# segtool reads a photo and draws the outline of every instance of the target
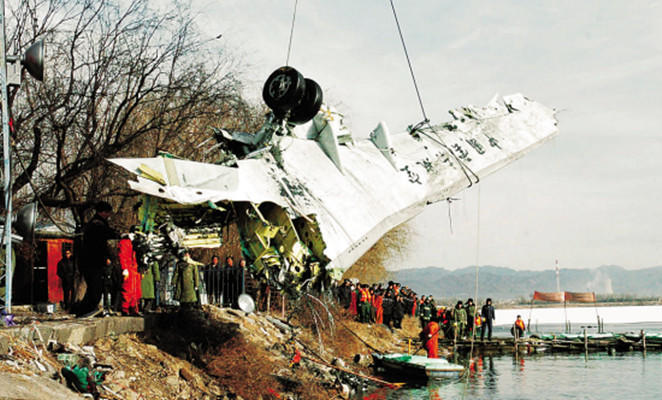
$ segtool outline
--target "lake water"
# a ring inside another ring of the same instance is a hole
[[[592,352],[587,355],[564,353],[522,355],[507,354],[479,356],[472,371],[462,379],[407,386],[397,390],[381,389],[358,398],[373,400],[476,399],[504,400],[522,399],[659,399],[662,395],[662,352],[633,352],[610,354],[606,352]],[[618,333],[646,331],[651,332],[662,332],[662,306],[635,306],[631,307],[600,307],[597,311],[604,320],[605,331]],[[580,333],[583,326],[596,325],[596,307],[573,307],[566,310],[562,308],[533,309],[531,317],[531,330],[543,333],[563,332],[565,311],[572,324],[572,332]],[[529,317],[529,309],[509,310],[497,310],[497,321],[501,316],[501,325],[495,326],[494,337],[510,336],[508,329],[518,313],[527,321]],[[468,365],[468,357],[450,361]],[[588,328],[588,332],[597,332],[596,328]]]
[[[421,387],[404,387],[398,390],[380,390],[362,398],[372,400],[411,399],[415,400],[432,399],[436,400],[461,399],[537,399],[660,399],[662,386],[662,353],[652,353],[630,352],[611,355],[604,353],[589,353],[588,358],[583,354],[572,354],[528,355],[517,357],[512,355],[484,356],[478,358],[476,369],[465,378],[446,382],[437,382]]]

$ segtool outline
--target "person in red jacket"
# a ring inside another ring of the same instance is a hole
[[[349,309],[351,314],[355,317],[358,313],[357,305],[358,301],[357,296],[358,298],[358,292],[354,286],[353,284],[352,286],[351,293],[351,297]]]
[[[427,358],[438,358],[438,343],[440,327],[439,327],[438,323],[433,320],[426,325],[421,334],[421,340],[425,343],[424,345],[427,352]]]
[[[138,272],[136,257],[130,237],[128,235],[124,235],[118,244],[118,255],[122,272],[123,279],[122,288],[122,302],[121,307],[122,315],[129,315],[140,316],[138,306],[141,295],[141,278]]]
[[[373,305],[375,309],[375,323],[380,324],[384,323],[383,322],[383,294],[381,290],[378,290],[375,294],[373,302]]]

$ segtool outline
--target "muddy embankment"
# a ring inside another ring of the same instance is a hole
[[[347,312],[306,297],[290,305],[284,319],[280,312],[246,314],[237,310],[208,306],[186,312],[174,311],[160,314],[156,323],[143,333],[118,335],[112,333],[86,346],[80,347],[64,343],[11,339],[9,352],[0,358],[0,386],[17,388],[14,392],[3,392],[1,398],[21,398],[21,387],[34,399],[59,399],[76,398],[74,393],[66,388],[67,383],[60,372],[64,365],[85,365],[104,374],[97,389],[103,399],[315,399],[346,398],[365,387],[386,385],[373,379],[369,354],[373,352],[407,351],[408,339],[418,333],[417,321],[405,317],[402,330],[391,331],[385,326],[356,323]]]

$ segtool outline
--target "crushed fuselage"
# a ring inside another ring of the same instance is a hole
[[[208,229],[189,242],[174,238],[179,246],[219,246],[218,238],[208,232],[231,222],[236,223],[240,232],[244,254],[270,280],[300,286],[331,274],[338,274],[348,268],[389,230],[421,212],[426,205],[449,197],[556,135],[558,131],[553,110],[519,95],[495,98],[484,108],[465,107],[451,111],[453,121],[437,126],[424,125],[400,134],[390,135],[384,123],[380,123],[368,139],[354,140],[344,126],[340,115],[323,107],[311,122],[295,127],[280,125],[269,119],[256,138],[240,134],[218,135],[226,150],[222,158],[225,165],[194,162],[164,157],[110,160],[137,175],[137,181],[129,181],[131,188],[167,205],[159,212],[170,216],[170,225],[187,224],[190,231]],[[176,215],[193,212],[186,224]],[[168,222],[165,217],[154,226]]]

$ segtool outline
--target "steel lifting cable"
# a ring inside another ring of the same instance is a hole
[[[417,83],[413,69],[404,39],[395,8],[393,1],[394,0],[390,0],[390,3],[400,38],[408,65],[414,86],[418,99],[419,103],[425,122],[429,122],[424,107],[420,92]]]
[[[480,209],[481,205],[480,200],[480,186],[478,186],[477,200],[476,241],[475,268],[475,283],[474,298],[477,303],[478,300],[479,270],[480,239]],[[472,331],[469,358],[469,368],[473,365],[476,369],[474,358],[474,347],[476,331],[475,321],[478,304],[474,303],[474,314],[473,312],[471,323],[473,327]],[[464,399],[467,390],[468,384],[469,373],[467,373],[462,398]],[[482,328],[482,320],[481,322],[481,330]]]
[[[450,197],[446,199],[448,204],[448,213],[450,232],[452,236],[453,233],[453,227],[451,209],[451,205],[452,201]]]
[[[430,123],[430,121],[426,114],[419,88],[415,76],[402,31],[394,4],[393,0],[389,0],[398,32],[403,48],[418,100],[424,120],[417,124],[411,131],[411,133],[420,129],[421,126],[426,125],[430,128],[430,130],[439,136],[435,129]],[[424,134],[429,138],[436,141],[446,149],[458,163],[462,171],[469,181],[469,188],[475,183],[478,183],[479,179],[476,173],[469,168],[447,145],[440,140],[432,137],[425,132],[421,131]],[[476,178],[476,182],[473,181],[467,172],[467,170]]]
[[[456,161],[460,167],[460,168],[469,181],[469,186],[467,187],[472,187],[474,183],[477,184],[480,180],[479,176],[465,163],[440,139],[432,136],[424,131],[420,130],[420,132],[430,139],[436,142],[442,146]],[[438,136],[440,136],[434,127],[427,121],[428,128]],[[476,179],[475,183],[469,175],[469,172]]]
[[[295,23],[298,0],[295,0],[294,8],[293,13],[290,32],[286,61],[285,66],[289,65],[289,62],[292,44],[294,27]]]

